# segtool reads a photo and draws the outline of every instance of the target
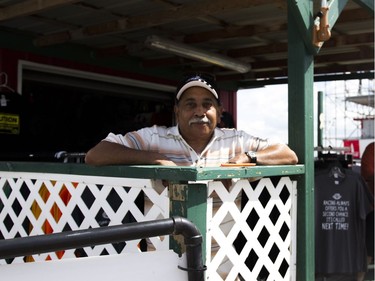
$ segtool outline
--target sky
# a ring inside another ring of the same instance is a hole
[[[366,106],[359,106],[351,102],[344,102],[345,97],[360,94],[373,94],[374,87],[373,80],[363,80],[361,85],[357,79],[349,81],[338,81],[314,83],[314,142],[316,147],[317,139],[317,92],[320,91],[324,92],[323,104],[324,111],[325,127],[323,134],[323,145],[337,147],[342,145],[342,139],[347,138],[359,138],[361,133],[360,126],[360,122],[352,120],[354,118],[374,114],[373,108]],[[251,89],[239,90],[237,94],[237,128],[259,137],[274,139],[286,143],[288,142],[288,92],[287,85],[272,85],[266,87]]]
[[[266,138],[271,138],[280,140],[283,142],[287,142],[288,134],[288,104],[287,100],[288,96],[287,85],[275,85],[261,88],[243,90],[239,90],[237,94],[237,128],[245,131],[255,136]]]

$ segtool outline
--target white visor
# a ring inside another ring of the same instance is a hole
[[[198,80],[194,80],[187,83],[179,90],[176,96],[176,99],[179,100],[181,96],[188,88],[196,86],[204,88],[208,90],[213,94],[216,99],[218,99],[218,95],[216,91],[212,86],[202,79],[196,79]]]

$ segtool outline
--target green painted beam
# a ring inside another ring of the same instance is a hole
[[[294,20],[293,24],[294,24],[293,28],[297,28],[300,32],[299,33],[300,38],[302,39],[308,51],[312,54],[316,54],[317,50],[312,43],[313,19],[314,15],[313,14],[313,9],[311,8],[313,1],[311,0],[288,0],[288,14],[293,14]],[[288,29],[292,26],[288,19]]]
[[[230,168],[218,167],[202,167],[150,166],[146,165],[138,166],[109,166],[95,167],[84,164],[68,163],[29,162],[0,162],[0,171],[11,172],[55,173],[62,174],[69,174],[95,176],[122,177],[127,178],[136,178],[163,179],[173,181],[194,181],[220,179],[234,178],[263,177],[281,175],[286,176],[290,176],[304,173],[304,165],[298,165],[259,166],[249,167]]]
[[[194,223],[203,235],[202,251],[203,261],[206,264],[206,256],[207,210],[208,189],[206,184],[196,184],[198,183],[186,184],[173,183],[169,185],[170,213],[170,217],[177,216],[185,217],[190,221]],[[180,254],[184,252],[184,244],[181,236],[172,236],[170,242],[170,248],[173,249],[176,253]]]
[[[353,73],[345,74],[339,73],[341,74],[336,74],[318,75],[314,74],[314,82],[319,82],[324,81],[322,82],[331,81],[356,80],[361,79],[374,79],[374,71],[370,72]],[[239,88],[244,89],[263,87],[267,85],[274,85],[287,84],[288,82],[288,78],[286,77],[287,78],[274,79],[264,80],[260,80],[241,82],[239,84]]]
[[[355,2],[360,6],[364,8],[370,12],[372,14],[374,14],[374,0],[352,0]]]
[[[289,144],[299,157],[299,162],[305,164],[305,175],[298,176],[297,185],[297,274],[296,280],[313,281],[315,272],[314,215],[314,140],[313,81],[314,57],[306,42],[303,32],[310,32],[313,25],[313,20],[303,22],[308,25],[304,31],[300,29],[302,19],[300,14],[296,12],[295,1],[288,0],[288,97],[289,113],[288,117],[289,131]],[[309,0],[301,0],[298,5],[305,8],[304,13],[311,15],[313,8],[313,2]]]
[[[339,17],[339,16],[345,7],[348,1],[349,0],[331,0],[326,2],[328,2],[329,11],[328,9],[328,22],[329,28],[331,31],[333,27]],[[323,43],[321,47],[315,47],[316,49],[316,53],[318,53],[323,45],[325,44]]]
[[[300,35],[303,39],[307,49],[311,54],[317,54],[319,51],[321,49],[313,45],[312,35],[313,29],[312,23],[315,17],[313,9],[309,9],[313,1],[311,0],[292,0],[287,2],[290,4],[290,12],[294,14],[296,21],[295,23],[300,32]],[[328,20],[329,28],[332,29],[338,18],[341,12],[342,12],[348,1],[349,0],[333,0],[327,1],[329,7],[328,16]],[[362,1],[358,0],[356,1]]]
[[[324,123],[324,103],[323,105],[324,99],[324,94],[322,91],[318,91],[317,95],[318,95],[318,103],[317,109],[318,107],[317,118],[317,146],[323,147],[323,143]]]
[[[328,12],[328,22],[330,29],[332,29],[336,22],[339,17],[339,16],[345,7],[348,1],[349,0],[332,0],[328,2],[329,9]]]

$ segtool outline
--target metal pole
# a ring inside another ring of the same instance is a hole
[[[67,249],[71,249],[103,244],[112,243],[163,235],[180,234],[184,236],[186,247],[187,265],[187,269],[180,268],[188,272],[188,281],[203,281],[205,268],[202,259],[202,235],[194,224],[185,218],[174,217],[167,219],[127,224],[121,225],[103,227],[85,230],[70,231],[59,233],[10,239],[0,240],[0,259],[57,251]]]

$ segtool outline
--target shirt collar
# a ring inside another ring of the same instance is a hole
[[[168,128],[167,135],[169,135],[178,136],[182,138],[182,137],[179,132],[178,127],[178,125],[171,127]],[[225,134],[224,133],[220,128],[215,128],[214,133],[213,139],[216,139],[221,137]]]
[[[174,127],[169,127],[167,131],[167,135],[180,136],[181,138],[180,132],[179,134],[178,126],[172,126]]]

